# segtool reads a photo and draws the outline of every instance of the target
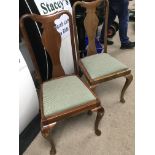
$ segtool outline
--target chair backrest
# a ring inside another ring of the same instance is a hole
[[[96,54],[96,48],[95,41],[96,33],[98,26],[99,21],[96,12],[97,6],[103,1],[101,0],[98,0],[90,2],[79,1],[75,2],[73,6],[73,17],[74,31],[75,35],[76,47],[78,50],[78,36],[76,24],[76,6],[80,5],[80,6],[85,8],[86,10],[86,15],[84,20],[84,24],[85,30],[87,34],[88,38],[88,42],[87,55],[91,55]],[[109,5],[108,0],[103,0],[104,6],[104,14],[103,12],[105,28],[104,32],[104,51],[106,54],[107,50],[107,31],[108,17],[108,13]],[[79,55],[78,58],[79,60]]]
[[[69,19],[70,35],[71,39],[71,43],[73,58],[75,60],[74,63],[74,67],[75,73],[77,73],[76,60],[75,50],[74,37],[72,23],[72,18],[71,14],[67,11],[64,10],[54,14],[48,15],[44,15],[30,14],[26,14],[21,17],[20,21],[20,25],[21,31],[23,35],[24,40],[27,46],[33,63],[35,68],[36,74],[36,79],[40,81],[42,84],[43,80],[39,71],[39,69],[34,53],[31,43],[24,24],[24,21],[29,18],[33,20],[35,22],[41,23],[43,31],[42,32],[42,38],[41,36],[42,43],[44,47],[47,51],[49,55],[52,62],[52,71],[51,69],[52,74],[52,78],[55,78],[66,75],[60,61],[60,56],[61,38],[60,34],[56,29],[56,27],[54,21],[59,18],[60,18],[60,16],[64,14],[68,15]]]

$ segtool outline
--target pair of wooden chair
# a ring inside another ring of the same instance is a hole
[[[104,53],[100,54],[96,54],[96,49],[94,40],[98,24],[98,20],[95,12],[96,8],[100,1],[96,1],[92,2],[75,2],[73,9],[73,16],[67,11],[61,11],[52,15],[43,16],[34,14],[26,14],[21,17],[20,22],[20,26],[22,34],[29,51],[36,70],[36,78],[40,84],[40,89],[38,90],[41,116],[41,131],[42,135],[50,141],[51,145],[51,149],[50,154],[55,154],[56,150],[55,146],[51,137],[51,130],[60,120],[77,115],[84,112],[88,112],[89,114],[96,111],[97,115],[94,127],[96,135],[98,136],[102,133],[98,128],[100,121],[104,114],[104,109],[99,100],[95,94],[91,89],[95,88],[99,83],[119,77],[124,76],[126,77],[126,82],[123,88],[121,95],[121,102],[125,101],[123,97],[125,91],[130,83],[132,79],[131,70],[124,65],[120,62],[112,57],[107,53],[107,46],[106,41],[104,44]],[[52,62],[53,66],[51,71],[52,73],[52,79],[43,82],[40,74],[39,69],[30,41],[28,34],[25,27],[24,21],[29,18],[33,20],[33,21],[41,23],[43,31],[41,37],[42,43],[44,47],[47,51]],[[61,36],[57,31],[55,27],[54,21],[64,14],[68,15],[69,19],[70,32],[72,52],[73,57],[74,61],[74,66],[75,74],[70,75],[66,75],[63,68],[61,64],[60,58]],[[87,52],[88,50],[88,57],[80,59],[78,49],[78,44],[75,15],[75,6],[80,5],[86,8],[86,15],[84,23],[86,31],[88,36],[89,42]],[[89,85],[86,84],[78,77],[79,73],[79,69],[81,69],[88,82]],[[107,25],[108,7],[108,1],[104,0],[105,12],[105,24]],[[107,31],[107,26],[105,27],[105,31]],[[107,39],[105,34],[105,40]]]

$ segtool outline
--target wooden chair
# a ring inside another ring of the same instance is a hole
[[[50,136],[51,132],[51,129],[55,126],[57,122],[61,120],[72,116],[77,115],[86,111],[89,113],[93,111],[97,111],[97,115],[95,123],[95,127],[94,127],[96,135],[98,136],[102,133],[98,128],[99,123],[104,114],[104,109],[101,105],[99,100],[94,93],[90,90],[88,86],[82,82],[76,74],[76,66],[74,63],[75,74],[70,75],[66,76],[60,61],[60,55],[61,37],[55,28],[54,21],[64,14],[67,14],[69,17],[70,32],[72,49],[73,51],[73,56],[75,59],[75,49],[72,26],[72,18],[71,14],[67,11],[62,11],[52,15],[43,16],[35,14],[26,14],[21,17],[20,22],[20,26],[22,34],[29,51],[36,70],[36,77],[40,84],[39,95],[39,99],[41,115],[41,131],[42,135],[50,141],[51,145],[51,149],[50,153],[55,155],[56,151],[55,146]],[[42,37],[42,41],[43,45],[47,51],[53,64],[53,68],[52,73],[53,78],[47,81],[43,82],[39,70],[35,56],[24,23],[26,19],[30,19],[34,21],[42,24],[42,30],[43,28]]]
[[[96,33],[98,26],[98,22],[99,22],[98,18],[96,14],[96,9],[99,4],[101,1],[97,0],[95,1],[89,2],[79,1],[75,2],[73,6],[73,19],[75,38],[77,50],[78,48],[78,39],[76,23],[76,12],[75,10],[78,5],[85,8],[86,10],[86,15],[84,21],[85,30],[87,34],[88,40],[87,57],[80,59],[79,54],[76,55],[78,55],[77,66],[83,73],[86,78],[91,89],[93,89],[98,85],[103,82],[111,80],[120,77],[125,77],[126,81],[124,86],[121,92],[120,101],[120,102],[125,103],[124,94],[126,90],[130,84],[133,78],[131,71],[128,67],[117,60],[111,56],[107,53],[107,33],[108,13],[109,5],[108,0],[104,0],[104,13],[103,15],[105,20],[104,22],[105,26],[104,45],[104,53],[100,54],[97,54],[96,51],[95,41]],[[78,51],[76,52],[79,53]]]

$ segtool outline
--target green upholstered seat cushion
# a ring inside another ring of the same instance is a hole
[[[75,107],[77,107],[86,103],[93,100],[96,100],[95,96],[93,95],[80,79],[76,76],[67,76],[65,77],[53,80],[43,83],[43,104],[44,114],[46,117],[50,115],[54,114],[58,112],[61,112],[68,109]]]
[[[127,66],[126,66],[108,54],[106,53],[101,53],[103,54],[99,54],[88,56],[86,57],[81,59],[82,62],[84,66],[87,70],[91,78],[93,79],[103,76],[119,71],[121,71],[127,69]]]

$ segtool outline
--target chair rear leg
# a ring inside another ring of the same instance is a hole
[[[133,78],[132,74],[130,74],[126,76],[126,81],[121,92],[120,101],[121,103],[125,103],[124,95],[126,90],[130,84],[133,79]]]
[[[41,131],[41,132],[44,138],[48,140],[50,142],[51,146],[50,155],[55,155],[56,153],[56,149],[52,138],[51,135],[52,132],[51,132],[53,128],[56,124],[57,123],[52,123],[54,124],[49,124],[51,125],[44,127],[43,125]]]
[[[88,110],[87,114],[90,115],[92,115],[92,111],[90,110]]]
[[[97,116],[95,122],[95,133],[98,137],[99,136],[101,135],[101,131],[98,129],[99,123],[101,120],[104,114],[104,110],[105,111],[103,107],[101,105],[100,107],[97,111]]]

